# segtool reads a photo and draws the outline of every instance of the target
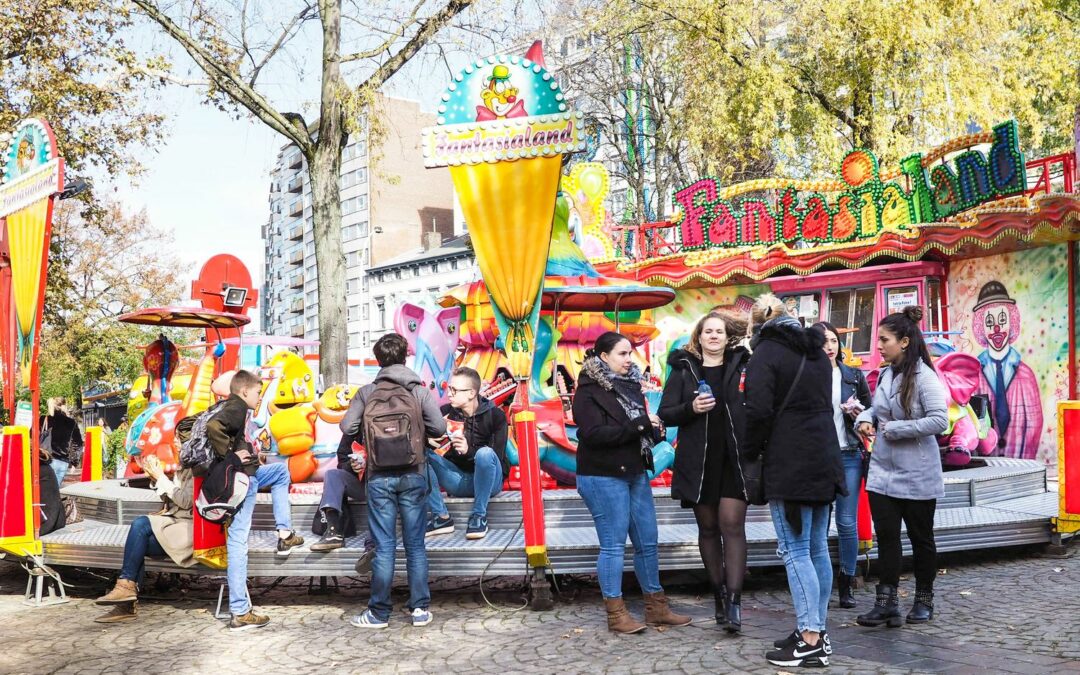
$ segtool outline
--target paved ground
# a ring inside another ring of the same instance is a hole
[[[755,572],[744,598],[744,635],[734,638],[722,633],[711,620],[711,597],[703,596],[703,585],[687,574],[664,577],[676,608],[696,616],[693,626],[626,637],[608,634],[594,578],[561,578],[562,596],[554,612],[508,611],[519,599],[516,579],[497,579],[488,595],[503,611],[488,608],[478,594],[476,579],[441,579],[434,582],[433,624],[415,630],[397,613],[388,630],[362,631],[345,623],[367,600],[367,585],[360,580],[345,580],[335,595],[309,595],[305,579],[289,579],[269,590],[271,579],[258,579],[252,592],[256,605],[273,618],[268,628],[232,635],[212,616],[216,587],[205,577],[179,588],[147,589],[136,624],[104,626],[91,622],[102,610],[91,602],[107,583],[86,574],[70,573],[72,603],[36,610],[22,605],[23,572],[9,562],[0,560],[0,673],[214,673],[416,672],[439,673],[706,673],[727,672],[778,673],[763,660],[768,642],[790,630],[795,620],[781,569]],[[853,625],[854,615],[873,603],[869,588],[859,592],[859,610],[834,610],[829,619],[835,652],[829,672],[1080,673],[1080,557],[1052,559],[1038,557],[1033,549],[1014,549],[992,553],[971,553],[944,558],[938,585],[938,618],[928,625],[898,629],[866,629]],[[627,590],[633,612],[641,611],[640,593]]]

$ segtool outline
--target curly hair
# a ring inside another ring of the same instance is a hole
[[[987,337],[985,324],[982,318],[985,314],[986,310],[1002,307],[1007,310],[1009,319],[1009,329],[1008,344],[1014,343],[1019,336],[1020,326],[1020,312],[1016,304],[1003,302],[988,305],[981,308],[974,313],[975,317],[972,328],[973,334],[976,341],[979,345],[985,348],[990,347],[989,341]]]

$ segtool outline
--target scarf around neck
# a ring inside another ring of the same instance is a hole
[[[631,421],[647,414],[644,397],[641,386],[642,374],[640,369],[636,364],[632,364],[628,373],[624,375],[616,373],[599,357],[595,356],[586,359],[582,369],[604,389],[615,393],[616,399]],[[651,433],[640,436],[643,451],[653,448],[654,443]]]

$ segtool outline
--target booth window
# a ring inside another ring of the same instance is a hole
[[[786,295],[781,297],[789,314],[795,318],[802,319],[806,325],[810,325],[818,321],[820,317],[820,311],[818,299],[820,293],[809,293],[811,294],[791,295]]]
[[[940,281],[936,279],[927,279],[927,329],[932,332],[936,332],[944,330],[943,311],[941,296]]]
[[[870,352],[873,324],[875,286],[828,291],[828,320],[838,329],[856,329],[841,336],[842,345],[855,353],[866,353]]]

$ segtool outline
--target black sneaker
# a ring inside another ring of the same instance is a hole
[[[304,539],[294,532],[290,532],[289,537],[282,539],[279,535],[277,543],[276,555],[280,557],[288,557],[293,548],[300,546],[304,543]]]
[[[452,534],[454,531],[454,523],[452,517],[448,515],[446,516],[436,516],[428,521],[425,537],[447,534]]]
[[[766,658],[770,664],[783,667],[825,667],[829,665],[829,658],[825,650],[825,640],[820,640],[816,646],[810,646],[800,638],[794,645],[768,652]]]
[[[474,514],[469,519],[466,532],[466,539],[474,540],[484,538],[488,531],[487,517]]]
[[[357,574],[362,575],[370,573],[372,569],[372,563],[375,556],[375,548],[370,549],[366,549],[356,562],[354,567]]]
[[[335,532],[329,531],[316,542],[310,546],[310,550],[314,552],[325,552],[344,547],[344,536]]]
[[[826,656],[831,656],[833,652],[831,641],[826,630],[820,633],[820,638],[822,643],[824,647],[824,652]]]
[[[785,649],[790,647],[802,639],[801,633],[797,629],[784,638],[774,641],[774,648],[779,649]]]

